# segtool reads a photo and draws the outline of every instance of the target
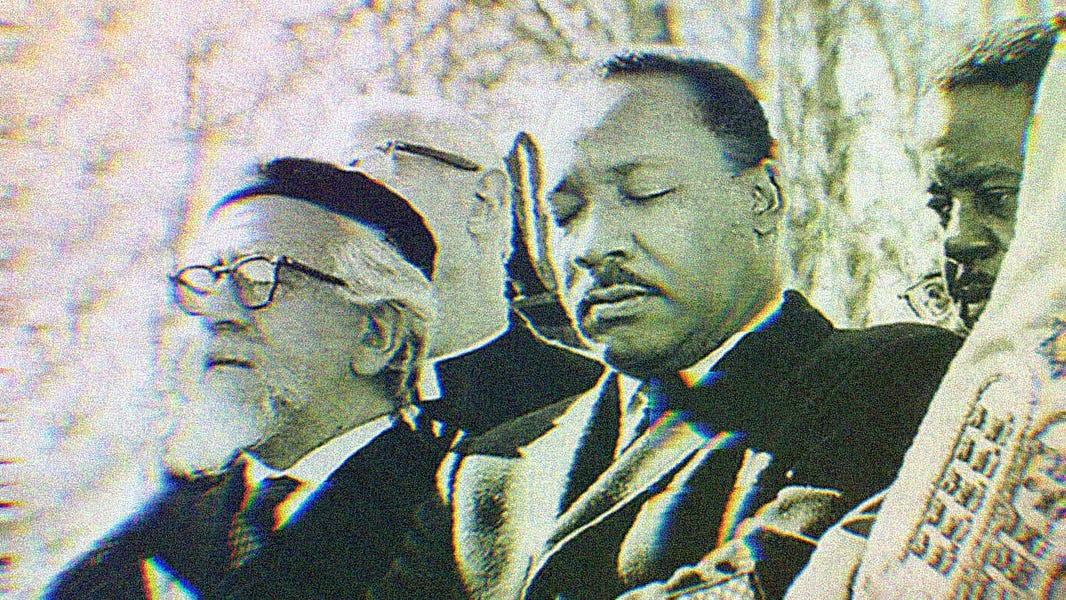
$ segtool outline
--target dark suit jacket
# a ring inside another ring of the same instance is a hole
[[[786,292],[785,304],[775,318],[747,336],[716,365],[710,383],[638,439],[580,495],[568,489],[583,478],[588,448],[609,438],[594,422],[602,403],[618,402],[617,384],[611,375],[597,389],[545,408],[460,445],[453,459],[451,505],[459,570],[470,595],[480,598],[563,598],[589,600],[614,597],[628,589],[667,578],[680,567],[695,563],[720,543],[721,532],[769,501],[785,486],[812,486],[840,490],[839,515],[892,481],[929,402],[961,340],[943,329],[904,323],[861,330],[838,330],[796,292]],[[791,540],[767,539],[756,574],[767,597],[779,597],[810,554],[811,546]],[[757,476],[752,496],[736,497],[739,480]],[[752,467],[769,458],[766,469]]]
[[[441,400],[422,402],[422,417],[437,420],[447,425],[449,431],[441,439],[452,440],[454,430],[463,430],[468,436],[477,435],[516,418],[585,391],[594,386],[605,370],[602,364],[566,349],[547,343],[533,333],[522,316],[512,311],[508,330],[485,345],[435,364],[442,394]],[[455,568],[451,538],[451,522],[439,498],[434,498],[419,508],[415,516],[415,526],[408,534],[403,550],[394,562],[385,582],[374,590],[374,597],[383,600],[438,600],[462,598],[464,594]]]
[[[586,390],[594,385],[605,369],[602,364],[566,349],[551,345],[534,335],[521,316],[512,313],[508,330],[486,345],[435,364],[443,396],[440,400],[424,402],[421,407],[425,415],[471,434],[480,434],[500,424]]]
[[[337,469],[287,526],[274,533],[260,551],[237,571],[227,575],[224,569],[229,557],[226,541],[232,517],[243,496],[243,476],[235,469],[219,477],[207,477],[179,483],[113,537],[55,581],[47,597],[59,599],[146,598],[141,571],[146,558],[165,566],[200,598],[363,598],[382,580],[417,507],[433,494],[434,472],[444,451],[437,443],[399,423],[376,438]]]

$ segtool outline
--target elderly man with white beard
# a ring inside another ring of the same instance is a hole
[[[427,275],[432,272],[437,248],[420,215],[401,197],[364,174],[309,160],[284,158],[262,166],[257,182],[228,196],[214,208],[195,249],[172,278],[177,305],[201,324],[205,338],[196,374],[202,394],[189,402],[186,417],[169,440],[168,461],[184,477],[53,584],[50,598],[149,598],[178,596],[204,598],[362,598],[382,580],[416,506],[432,494],[433,474],[443,450],[433,438],[411,427],[413,389],[426,355],[436,311]]]

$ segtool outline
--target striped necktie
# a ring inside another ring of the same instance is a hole
[[[299,485],[298,481],[290,477],[267,477],[249,491],[243,506],[234,517],[228,541],[231,559],[230,569],[238,569],[261,548],[275,527],[275,510]]]
[[[686,410],[690,409],[697,396],[681,379],[675,372],[662,377],[653,377],[643,382],[634,395],[634,405],[643,404],[642,416],[635,428],[629,431],[624,432],[619,447],[619,454],[625,452],[628,448],[669,410]]]

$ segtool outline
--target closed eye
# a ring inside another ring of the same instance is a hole
[[[623,192],[623,196],[626,200],[639,203],[648,201],[665,196],[673,192],[678,188],[675,187],[649,192],[635,192],[629,191]]]
[[[550,193],[547,199],[554,222],[560,228],[567,228],[583,209],[585,205],[585,199],[581,192],[581,188],[576,176],[572,174],[563,178],[559,183]]]

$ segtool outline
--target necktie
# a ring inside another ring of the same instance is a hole
[[[228,541],[231,553],[230,569],[238,569],[260,549],[275,528],[275,509],[298,487],[299,482],[292,478],[284,476],[275,478],[271,477],[265,479],[251,491],[243,507],[235,516]]]
[[[643,414],[635,429],[624,433],[625,437],[620,452],[624,452],[637,439],[646,432],[651,425],[656,422],[669,410],[690,410],[694,399],[694,394],[675,372],[662,377],[654,377],[647,380],[638,388],[637,393],[643,397]]]
[[[561,512],[566,510],[611,464],[614,459],[614,452],[619,434],[620,420],[618,381],[615,377],[602,394],[586,429],[569,475],[569,484],[561,503]]]

